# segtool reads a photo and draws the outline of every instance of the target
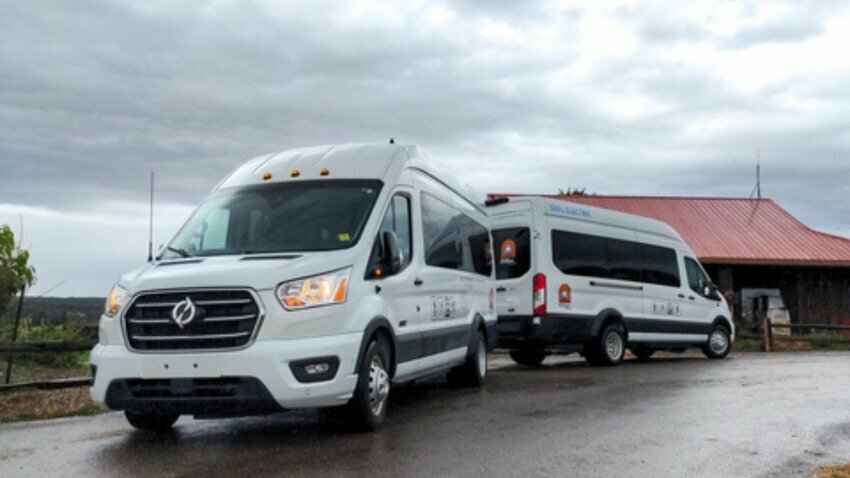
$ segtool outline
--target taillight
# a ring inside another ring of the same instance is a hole
[[[535,316],[540,316],[545,314],[546,310],[546,280],[545,275],[541,273],[536,273],[533,278],[533,312]]]

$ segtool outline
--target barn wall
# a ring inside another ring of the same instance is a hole
[[[850,268],[767,266],[707,265],[706,270],[732,304],[736,321],[740,319],[740,290],[746,288],[771,288],[780,289],[784,302],[790,313],[792,323],[837,323],[842,319],[850,319]]]

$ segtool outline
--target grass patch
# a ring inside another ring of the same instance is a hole
[[[764,350],[761,340],[754,339],[750,338],[738,338],[733,342],[733,346],[732,348],[733,352],[760,352]]]
[[[73,388],[56,390],[35,390],[0,393],[0,423],[4,423],[28,420],[38,420],[76,415],[93,415],[107,411],[91,401],[88,387]]]
[[[815,474],[812,475],[812,478],[850,478],[850,464],[843,465],[828,465],[819,467]]]

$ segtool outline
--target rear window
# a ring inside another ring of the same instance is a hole
[[[492,233],[495,244],[494,250],[496,257],[496,279],[509,279],[521,277],[530,269],[530,232],[529,228],[521,227],[515,228],[506,228],[493,230]]]

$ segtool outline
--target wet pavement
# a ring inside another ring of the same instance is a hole
[[[631,360],[616,368],[591,368],[575,358],[548,358],[543,369],[522,369],[497,356],[487,386],[482,390],[452,389],[440,381],[394,390],[387,422],[380,432],[371,434],[343,433],[316,411],[302,411],[274,416],[210,421],[181,418],[171,435],[151,435],[133,431],[119,413],[0,426],[0,477],[25,476],[206,476],[498,476],[761,477],[808,476],[818,464],[850,461],[850,353],[742,354],[713,362],[696,355],[668,356],[641,363]]]

